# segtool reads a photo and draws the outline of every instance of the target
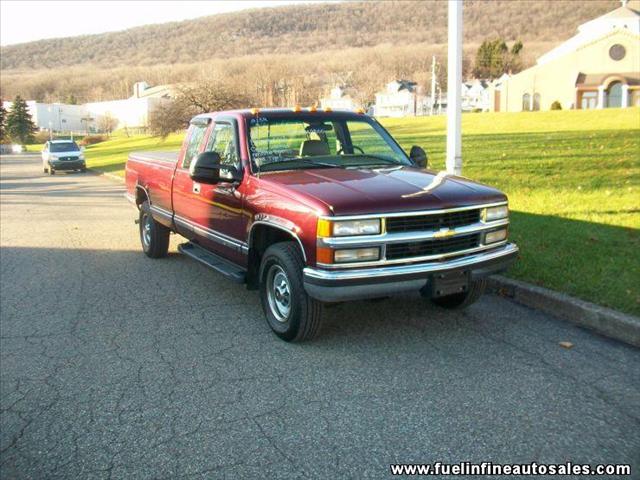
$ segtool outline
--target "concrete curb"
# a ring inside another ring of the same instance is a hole
[[[87,171],[95,175],[101,176],[113,181],[120,183],[124,183],[124,178],[110,173],[100,171],[100,170],[93,168],[91,168],[87,167]]]
[[[590,329],[600,334],[640,348],[640,318],[604,307],[538,286],[496,275],[489,278],[488,290],[512,299],[516,302],[569,321],[579,326]]]

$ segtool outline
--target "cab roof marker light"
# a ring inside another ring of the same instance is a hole
[[[366,113],[364,112],[366,111],[362,108],[357,108],[356,110],[355,108],[355,113],[362,114]]]
[[[314,104],[313,106],[309,107],[308,111],[311,112],[317,112],[317,108]]]
[[[252,115],[257,115],[260,111],[260,109],[258,108],[252,108],[250,111]]]
[[[332,108],[330,107],[324,107],[324,111],[327,112],[332,112]]]
[[[302,109],[300,105],[296,105],[292,110],[297,113],[298,113],[302,111]]]

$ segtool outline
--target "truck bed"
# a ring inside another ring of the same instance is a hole
[[[149,162],[161,162],[174,164],[177,162],[178,158],[179,151],[140,151],[138,152],[131,152],[129,156],[134,159],[137,160]]]

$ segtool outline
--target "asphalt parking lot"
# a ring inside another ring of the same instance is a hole
[[[640,478],[640,351],[495,296],[487,296],[463,313],[444,312],[412,296],[376,302],[358,302],[332,307],[322,335],[312,343],[291,345],[276,339],[264,321],[256,292],[249,292],[177,253],[178,238],[173,238],[170,257],[154,261],[141,254],[133,210],[123,197],[122,185],[91,174],[43,175],[38,157],[6,156],[1,158],[0,343],[0,478],[387,478],[390,463],[463,462],[632,463],[632,478]],[[570,350],[558,346],[561,340],[575,344]]]

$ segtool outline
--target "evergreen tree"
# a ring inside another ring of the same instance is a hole
[[[520,59],[520,53],[523,48],[523,43],[519,40],[514,44],[510,51],[504,39],[499,38],[494,40],[485,40],[477,50],[473,73],[476,78],[485,78],[492,79],[500,77],[503,73],[507,73],[511,72],[516,73],[522,69],[522,63]]]
[[[1,143],[5,140],[6,126],[6,121],[7,113],[5,108],[4,108],[2,99],[0,97],[0,143]]]
[[[37,130],[37,128],[33,122],[32,117],[28,110],[27,103],[18,95],[15,99],[6,119],[6,132],[10,139],[15,142],[23,145],[32,142],[34,139],[34,134]]]

